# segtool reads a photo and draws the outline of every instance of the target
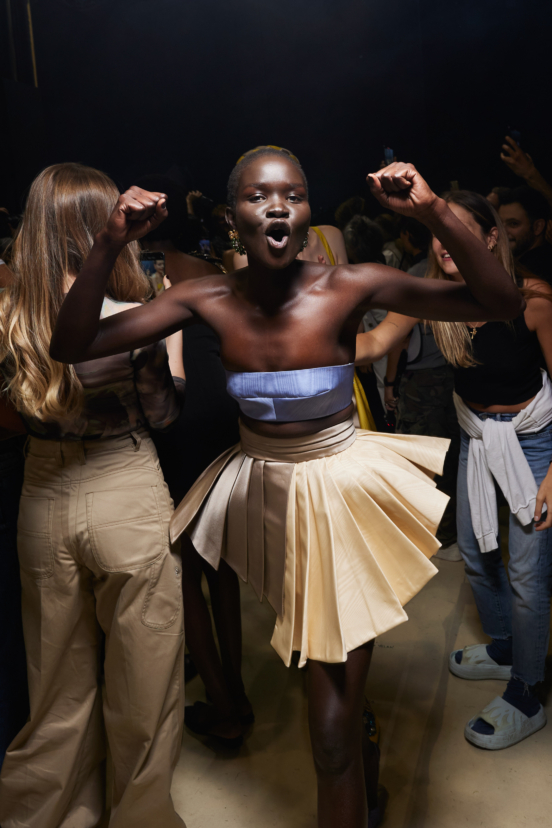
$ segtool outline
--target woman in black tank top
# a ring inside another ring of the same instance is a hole
[[[455,400],[460,420],[473,436],[462,427],[457,493],[458,542],[484,631],[492,640],[491,644],[476,645],[451,653],[449,666],[452,673],[466,679],[494,678],[510,680],[504,693],[466,724],[465,738],[481,747],[496,749],[515,744],[543,727],[547,718],[534,690],[543,677],[549,637],[552,572],[552,400],[552,387],[543,366],[552,371],[552,289],[545,283],[527,274],[517,279],[528,303],[524,312],[512,322],[430,323],[438,345],[454,370]],[[456,191],[444,196],[453,211],[495,254],[514,278],[514,268],[506,232],[490,203],[475,193]],[[357,362],[376,360],[404,338],[418,320],[391,313],[375,331],[357,337]],[[448,252],[434,238],[427,277],[464,281]],[[510,506],[508,579],[501,557],[495,489],[500,486]],[[490,482],[490,486],[478,488],[480,482]],[[492,515],[491,528],[485,520]]]
[[[455,392],[467,406],[456,400],[460,417],[463,409],[481,434],[481,439],[462,431],[458,484],[458,540],[485,633],[492,638],[491,644],[478,645],[451,653],[450,670],[461,678],[508,678],[507,690],[468,722],[464,733],[470,742],[493,750],[517,743],[545,725],[547,719],[535,693],[536,685],[543,680],[550,622],[550,591],[552,583],[552,486],[552,399],[549,379],[542,366],[552,369],[552,292],[546,284],[528,275],[517,279],[526,296],[527,308],[513,323],[495,322],[467,324],[467,333],[448,323],[433,323],[436,336],[447,357],[454,363]],[[475,497],[476,457],[481,445],[494,480],[499,482],[510,506],[509,535],[509,580],[502,561],[500,541],[485,536],[479,512],[481,498]],[[465,199],[450,205],[459,217],[487,231],[488,244],[506,250],[505,232],[497,216],[487,217],[483,199]],[[443,274],[454,279],[462,278],[447,253],[436,240],[432,253]],[[519,489],[519,512],[514,506],[516,484]],[[507,728],[502,727],[505,713],[510,723]],[[447,352],[447,341],[456,345]],[[515,453],[517,441],[523,452]],[[535,500],[530,490],[539,490]]]

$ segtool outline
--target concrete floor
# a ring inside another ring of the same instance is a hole
[[[391,794],[384,828],[458,828],[462,826],[501,828],[548,826],[552,825],[552,724],[517,746],[493,753],[475,748],[463,739],[464,723],[504,689],[503,681],[465,682],[451,675],[446,664],[450,650],[483,640],[471,591],[464,577],[463,564],[437,561],[440,572],[408,606],[409,621],[377,640],[367,690],[381,724],[381,780]],[[238,755],[216,752],[215,746],[185,733],[181,757],[174,778],[173,795],[177,809],[190,828],[261,828],[315,828],[315,779],[310,758],[303,673],[294,667],[286,669],[269,645],[274,617],[268,605],[259,605],[250,587],[242,588],[244,632],[244,679],[258,721]],[[201,682],[197,678],[187,686],[187,702],[205,698]]]

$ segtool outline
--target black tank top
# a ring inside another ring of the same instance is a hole
[[[465,400],[485,406],[496,405],[515,405],[525,402],[535,396],[543,386],[540,368],[542,361],[542,354],[536,333],[528,330],[523,313],[514,322],[510,324],[498,321],[488,322],[479,328],[473,340],[473,355],[478,364],[468,368],[454,368],[455,392]]]

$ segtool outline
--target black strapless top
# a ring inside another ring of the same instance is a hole
[[[512,324],[496,321],[487,323],[479,328],[473,340],[473,355],[479,364],[468,368],[454,368],[455,392],[465,400],[485,406],[496,405],[516,405],[524,402],[535,396],[542,388],[541,366],[543,357],[536,333],[528,330],[523,313]]]

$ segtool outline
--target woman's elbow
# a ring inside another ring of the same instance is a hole
[[[385,354],[379,354],[377,346],[371,340],[369,346],[364,342],[363,338],[366,337],[366,334],[361,334],[357,336],[356,345],[355,364],[359,366],[371,364],[381,358]]]
[[[492,320],[509,321],[514,320],[522,314],[526,307],[526,303],[522,294],[516,287],[512,285],[512,290],[509,288],[498,296],[498,301],[494,300],[492,308],[488,306],[488,310],[492,312]]]
[[[526,308],[526,300],[520,291],[516,290],[508,304],[508,314],[505,318],[508,320],[516,319],[520,314],[524,312]]]

